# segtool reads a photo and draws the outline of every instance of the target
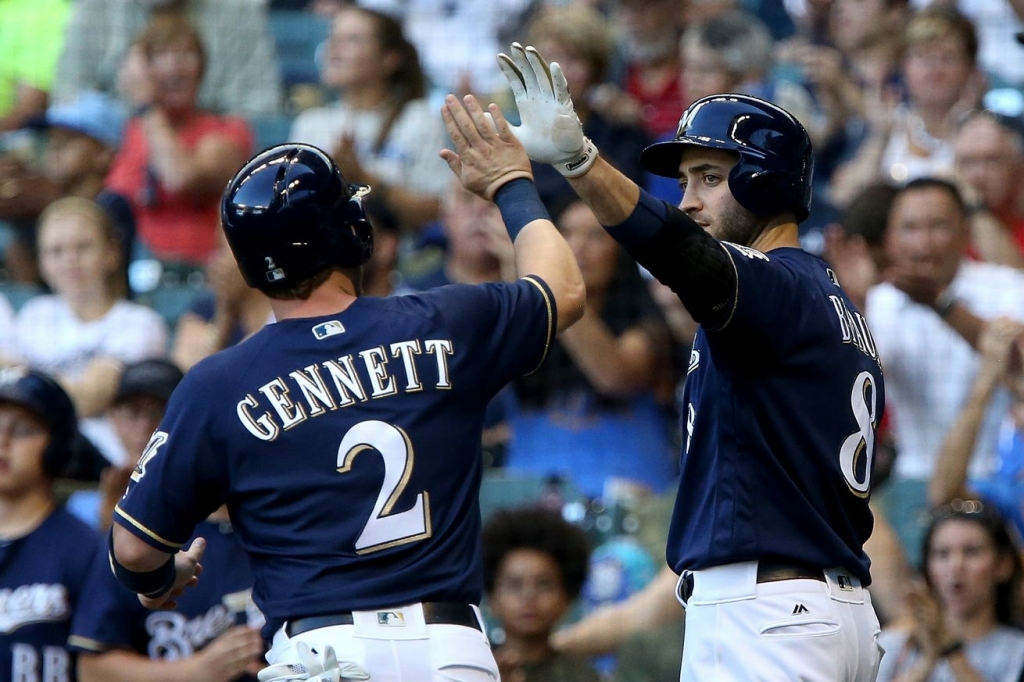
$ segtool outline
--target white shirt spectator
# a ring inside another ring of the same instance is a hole
[[[886,282],[869,289],[865,312],[885,371],[887,405],[892,411],[892,426],[898,450],[895,466],[896,477],[907,479],[926,479],[931,476],[938,453],[949,425],[953,423],[966,399],[978,367],[977,354],[965,340],[928,307],[915,303],[904,293]],[[1008,316],[1024,322],[1024,273],[1013,268],[988,263],[963,261],[950,287],[952,294],[975,314],[986,319]],[[1005,392],[992,401],[979,435],[970,470],[971,476],[984,476],[991,470],[1000,420],[1009,405]]]
[[[379,110],[354,110],[343,103],[306,110],[296,117],[289,136],[291,142],[311,144],[331,153],[336,147],[343,134],[353,134],[355,142],[356,153],[368,172],[381,178],[384,182],[399,185],[412,192],[440,197],[450,185],[450,171],[438,152],[449,143],[439,113],[425,99],[409,101],[393,125],[382,149],[375,153],[373,148],[384,120],[384,112]]]
[[[150,308],[123,300],[117,301],[105,316],[96,320],[85,322],[76,317],[62,299],[53,295],[37,296],[25,303],[16,316],[17,352],[29,365],[52,374],[62,374],[72,378],[81,373],[92,360],[106,357],[122,363],[133,363],[144,359],[167,356],[168,331],[162,317]],[[128,463],[128,457],[106,418],[81,419],[80,429],[111,463],[122,465]]]
[[[17,351],[14,321],[15,317],[13,309],[10,304],[4,296],[0,294],[0,364],[3,364],[4,358],[12,359],[16,356]]]

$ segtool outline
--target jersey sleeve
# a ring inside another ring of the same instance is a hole
[[[151,546],[166,552],[176,552],[187,542],[197,524],[224,503],[228,480],[225,447],[218,447],[214,410],[226,403],[215,395],[218,385],[225,382],[209,370],[207,364],[194,367],[172,395],[162,422],[151,438],[132,474],[127,491],[115,508],[114,520]]]
[[[483,392],[490,397],[514,378],[536,370],[546,357],[557,328],[557,313],[552,293],[546,283],[534,274],[512,283],[494,283],[474,286],[458,285],[443,287],[425,295],[436,295],[441,311],[459,346],[470,349],[472,356],[470,361]]]
[[[734,341],[749,357],[780,356],[792,351],[795,345],[807,337],[807,325],[820,317],[823,309],[820,305],[812,305],[812,299],[818,295],[812,278],[781,250],[766,254],[752,248],[727,242],[721,242],[733,262],[736,272],[736,291],[732,304],[721,325],[707,330],[709,342],[721,346]],[[751,344],[749,339],[757,339],[757,344]]]

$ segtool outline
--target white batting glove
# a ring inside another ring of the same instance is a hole
[[[565,77],[557,63],[548,64],[532,46],[524,47],[518,43],[512,43],[510,56],[503,53],[498,55],[499,66],[510,85],[521,117],[521,126],[510,126],[532,160],[553,165],[564,177],[580,177],[588,171],[598,156],[597,148],[583,133],[581,122],[576,114]]]
[[[370,674],[360,665],[345,661],[339,662],[333,648],[329,645],[325,647],[321,657],[314,654],[305,642],[296,642],[296,649],[300,662],[275,664],[259,671],[258,676],[259,682],[291,682],[295,681],[324,682],[339,682],[343,680],[370,680]]]

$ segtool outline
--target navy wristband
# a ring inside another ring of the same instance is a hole
[[[525,178],[519,178],[502,185],[495,194],[494,202],[498,207],[507,230],[513,242],[521,230],[532,221],[540,219],[550,220],[550,216],[540,199],[533,182]]]
[[[620,224],[612,226],[606,226],[606,231],[621,244],[628,249],[638,247],[650,241],[664,226],[667,213],[665,203],[650,194],[641,188],[638,202],[629,217]]]
[[[109,541],[109,560],[112,571],[121,584],[127,588],[146,597],[156,597],[168,591],[173,587],[176,577],[176,572],[173,555],[168,557],[167,561],[159,567],[151,571],[140,572],[132,571],[119,563],[115,558],[113,543],[113,527],[108,535]]]

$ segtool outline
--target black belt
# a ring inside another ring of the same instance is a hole
[[[483,631],[474,609],[469,604],[450,602],[423,602],[422,606],[425,624],[446,624],[468,627]],[[354,625],[353,613],[349,612],[325,615],[306,617],[290,620],[285,627],[285,631],[288,636],[292,637],[311,630],[338,625]],[[390,610],[382,609],[378,611],[378,619],[387,618],[389,614],[401,609]]]
[[[758,563],[756,578],[756,583],[765,583],[796,579],[811,579],[826,582],[823,570],[798,565],[775,562],[762,561]],[[679,584],[679,597],[683,603],[687,603],[694,589],[694,580],[692,572],[686,572]]]

